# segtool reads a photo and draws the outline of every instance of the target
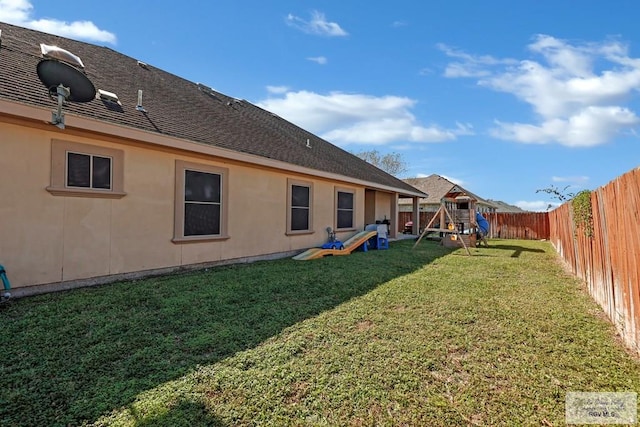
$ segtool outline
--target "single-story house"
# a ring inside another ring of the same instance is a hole
[[[473,198],[476,202],[476,209],[482,212],[494,212],[497,207],[495,204],[480,197],[459,185],[454,183],[443,177],[436,174],[429,175],[431,176],[420,178],[410,178],[403,180],[407,183],[413,186],[417,189],[429,195],[419,199],[419,210],[422,212],[435,212],[440,208],[442,199],[449,194],[463,194]],[[399,212],[413,212],[413,204],[411,200],[407,200],[399,199]]]
[[[110,49],[0,22],[0,200],[0,265],[4,266],[15,296],[226,263],[290,256],[326,242],[328,226],[343,240],[376,220],[398,221],[398,200],[407,198],[417,213],[419,199],[426,194],[317,136],[245,100],[236,99]]]

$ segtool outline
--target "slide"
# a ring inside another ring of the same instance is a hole
[[[334,249],[312,248],[293,257],[294,260],[308,260],[320,258],[329,255],[339,256],[344,255],[348,255],[363,244],[365,244],[367,240],[377,235],[377,231],[361,231],[344,242],[344,249],[340,250],[338,249]]]

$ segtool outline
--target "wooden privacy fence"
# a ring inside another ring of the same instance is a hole
[[[404,224],[408,222],[413,220],[413,212],[399,212],[398,219],[399,217],[398,224],[398,232],[402,233],[404,229]],[[420,220],[419,224],[421,229],[426,226],[433,217],[436,212],[420,212]]]
[[[549,239],[549,218],[547,212],[533,212],[511,213],[494,212],[492,213],[483,213],[490,225],[489,238],[517,239],[534,240]]]
[[[592,236],[588,236],[584,226],[574,224],[571,201],[566,203],[549,213],[551,242],[576,275],[585,281],[589,292],[614,324],[628,347],[640,354],[640,167],[619,177],[605,186],[591,192]]]
[[[617,178],[608,184],[590,193],[592,221],[589,233],[584,225],[575,225],[571,201],[548,213],[484,213],[490,224],[490,237],[509,239],[549,239],[559,254],[571,268],[574,274],[586,282],[590,295],[602,308],[614,325],[628,347],[640,355],[640,167]],[[398,231],[403,232],[404,223],[412,220],[412,212],[399,212]],[[420,227],[424,227],[432,218],[434,212],[420,212]]]
[[[522,213],[482,213],[490,223],[489,238],[519,239],[549,239],[549,218],[547,212],[524,212]],[[399,212],[399,226],[398,231],[402,233],[405,223],[412,220],[412,212]],[[423,228],[432,219],[435,212],[420,212],[420,228]]]

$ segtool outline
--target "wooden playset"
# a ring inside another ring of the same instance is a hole
[[[414,248],[418,245],[422,238],[427,234],[431,232],[436,232],[440,233],[442,244],[447,247],[464,247],[468,255],[471,255],[469,247],[476,247],[476,231],[477,225],[475,219],[476,199],[462,192],[448,192],[441,200],[441,205],[436,213],[423,230],[416,242]]]

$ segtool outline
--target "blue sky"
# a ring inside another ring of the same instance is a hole
[[[425,1],[407,0],[329,1],[284,0],[210,1],[148,1],[112,0],[105,4],[75,0],[0,0],[0,20],[105,46],[192,81],[207,85],[229,96],[245,99],[277,114],[353,153],[375,149],[382,153],[400,153],[409,165],[404,177],[442,175],[485,198],[500,200],[531,210],[544,210],[553,199],[535,190],[553,186],[571,192],[597,188],[640,165],[640,30],[637,23],[640,5],[636,0],[593,1],[545,0]]]

